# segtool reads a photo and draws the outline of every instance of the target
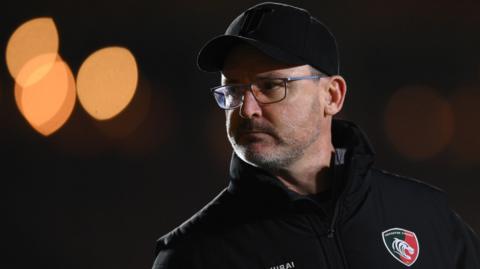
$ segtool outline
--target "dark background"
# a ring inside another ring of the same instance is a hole
[[[118,268],[148,268],[152,265],[155,240],[185,220],[209,201],[227,184],[226,175],[231,150],[225,137],[223,112],[217,109],[207,89],[218,84],[218,75],[203,73],[195,68],[196,53],[205,41],[223,32],[232,19],[257,1],[136,1],[90,0],[80,1],[5,1],[0,6],[0,81],[1,223],[1,268]],[[466,142],[471,151],[469,158],[460,156],[447,145],[438,153],[428,158],[416,159],[397,152],[387,137],[384,124],[386,104],[391,96],[400,88],[411,85],[429,86],[448,101],[460,88],[469,87],[474,92],[480,91],[480,2],[476,1],[366,1],[283,1],[306,8],[330,27],[338,39],[342,62],[342,73],[350,85],[342,117],[357,122],[367,133],[377,152],[376,166],[401,174],[415,177],[444,189],[448,194],[451,204],[476,231],[480,231],[479,165],[478,104],[473,100],[456,123],[452,143],[463,140],[460,129],[474,139]],[[141,79],[138,91],[131,105],[114,120],[107,122],[95,122],[78,103],[70,119],[60,130],[46,138],[32,129],[17,109],[13,96],[13,81],[7,71],[3,54],[9,37],[24,21],[43,16],[53,17],[60,34],[60,52],[75,74],[86,57],[96,50],[106,46],[117,45],[129,48],[136,57],[140,69]]]

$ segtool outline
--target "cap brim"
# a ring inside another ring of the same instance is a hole
[[[226,57],[232,48],[239,44],[248,44],[258,49],[262,52],[276,60],[288,64],[305,64],[307,62],[298,57],[287,53],[281,49],[269,45],[256,40],[244,37],[231,35],[223,35],[214,38],[207,42],[205,46],[200,51],[197,58],[197,64],[200,70],[208,72],[212,72],[221,71]]]

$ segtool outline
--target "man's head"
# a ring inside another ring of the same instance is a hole
[[[236,154],[245,161],[257,166],[271,170],[287,169],[299,160],[318,155],[318,151],[330,150],[331,145],[330,128],[332,116],[341,110],[346,92],[346,84],[342,77],[338,75],[339,67],[336,43],[335,39],[327,28],[305,10],[283,4],[271,3],[262,3],[249,9],[236,18],[230,25],[225,34],[209,41],[201,50],[198,57],[198,66],[205,71],[222,71],[222,85],[241,84],[248,86],[236,87],[222,87],[216,89],[217,102],[226,109],[226,121],[228,137]],[[274,99],[265,97],[270,94],[264,85],[267,78],[281,78],[284,84],[277,88]]]

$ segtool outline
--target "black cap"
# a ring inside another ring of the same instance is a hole
[[[310,15],[307,10],[285,4],[270,2],[265,2],[251,7],[234,19],[227,29],[224,35],[217,36],[206,43],[198,54],[197,65],[201,70],[209,72],[221,71],[226,56],[233,47],[242,43],[251,45],[278,61],[290,64],[307,64],[329,75],[339,75],[339,60],[337,46],[335,38],[328,28],[318,20]]]

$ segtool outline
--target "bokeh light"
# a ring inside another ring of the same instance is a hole
[[[34,58],[34,64],[41,71],[37,71],[30,67],[28,62],[20,73],[26,80],[24,81],[31,81],[30,77],[38,78],[38,73],[48,68],[49,70],[41,79],[30,85],[25,87],[17,83],[15,86],[15,100],[18,107],[22,114],[32,127],[43,135],[48,136],[60,128],[67,121],[71,114],[74,107],[76,98],[75,83],[73,75],[68,65],[58,57],[51,68],[43,66],[37,66]],[[49,65],[49,63],[44,64]]]
[[[11,75],[20,86],[27,87],[42,79],[42,77],[46,75],[56,62],[59,45],[59,36],[53,19],[49,18],[35,18],[23,24],[14,31],[8,42],[6,52],[6,61],[8,69]],[[30,75],[28,81],[26,77],[19,75],[21,71],[25,73],[24,66],[28,63],[32,70],[26,73],[32,74],[35,69],[36,75]],[[34,61],[31,59],[37,59]]]
[[[454,94],[451,98],[455,119],[456,126],[453,140],[451,146],[452,151],[458,156],[454,159],[463,162],[480,162],[480,155],[477,153],[480,152],[480,124],[478,124],[480,115],[480,86],[476,85],[471,86],[465,87],[456,90]]]
[[[128,49],[120,47],[109,47],[98,50],[88,57],[81,66],[77,76],[77,93],[81,104],[86,111],[94,118],[98,120],[105,120],[113,118],[126,108],[134,96],[137,87],[138,79],[138,70],[135,58]]]
[[[447,100],[441,96],[432,88],[421,86],[408,86],[400,89],[392,96],[387,105],[385,113],[385,129],[388,138],[398,152],[408,158],[416,160],[423,160],[434,156],[444,150],[451,140],[454,129],[454,119],[452,109]]]

